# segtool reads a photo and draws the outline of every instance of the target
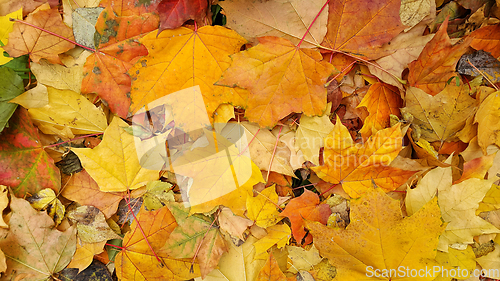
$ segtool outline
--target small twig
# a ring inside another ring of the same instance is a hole
[[[42,28],[32,24],[25,21],[11,18],[9,18],[10,21],[19,22],[25,24],[29,26],[45,32],[64,40],[65,40],[73,44],[83,48],[87,50],[92,52],[96,52],[96,50],[82,45],[74,41],[64,37],[60,35]]]

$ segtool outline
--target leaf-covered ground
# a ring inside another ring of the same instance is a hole
[[[500,279],[500,60],[500,1],[488,0],[361,0],[227,0],[223,1],[191,0],[82,0],[68,1],[8,0],[0,2],[0,208],[0,270],[2,280],[88,280],[98,276],[103,280],[227,280],[231,281],[370,280],[472,280]]]

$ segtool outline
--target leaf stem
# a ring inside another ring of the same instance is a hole
[[[50,34],[59,38],[67,41],[73,44],[83,48],[87,50],[92,52],[96,52],[96,50],[82,45],[74,41],[64,37],[60,35],[42,28],[32,24],[25,21],[11,18],[9,18],[10,21],[19,22],[25,24],[29,26],[40,30]]]
[[[161,266],[165,266],[163,262],[157,255],[149,242],[141,225],[136,216],[134,212],[130,206],[130,202],[129,198],[125,197],[124,198],[125,200],[129,209],[129,210],[133,216],[135,221],[137,222],[137,225],[141,232],[148,246],[157,260],[160,264]],[[128,193],[130,197],[130,190],[128,190]]]
[[[50,145],[44,146],[44,148],[47,148],[60,145],[73,141],[78,139],[94,136],[101,135],[104,133],[97,133],[95,134],[85,135],[71,139],[67,141],[59,143],[52,144]]]
[[[329,4],[330,0],[327,0],[325,4],[323,6],[319,12],[313,20],[307,29],[305,33],[301,39],[297,46],[297,48],[300,48],[300,46],[309,32],[312,27],[312,26],[323,11],[328,4]]]
[[[120,247],[120,246],[107,243],[104,245],[116,248],[123,250],[127,249],[124,247]]]

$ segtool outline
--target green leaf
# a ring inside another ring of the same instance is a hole
[[[9,120],[15,111],[18,105],[17,104],[9,103],[10,100],[18,96],[24,92],[23,83],[22,78],[17,75],[15,71],[11,69],[3,66],[0,70],[0,132],[2,132],[7,125]]]

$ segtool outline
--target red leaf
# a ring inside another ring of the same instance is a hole
[[[174,29],[181,26],[185,22],[190,19],[198,21],[202,20],[206,16],[208,4],[207,0],[164,0],[159,3],[158,10],[160,17],[160,25],[159,32],[165,29]]]
[[[28,192],[33,194],[42,189],[46,188],[50,188],[58,192],[61,186],[59,169],[55,165],[53,160],[44,150],[40,141],[38,131],[33,125],[26,109],[19,107],[10,120],[8,129],[4,130],[0,139],[0,184],[10,186],[17,197],[23,197]]]

